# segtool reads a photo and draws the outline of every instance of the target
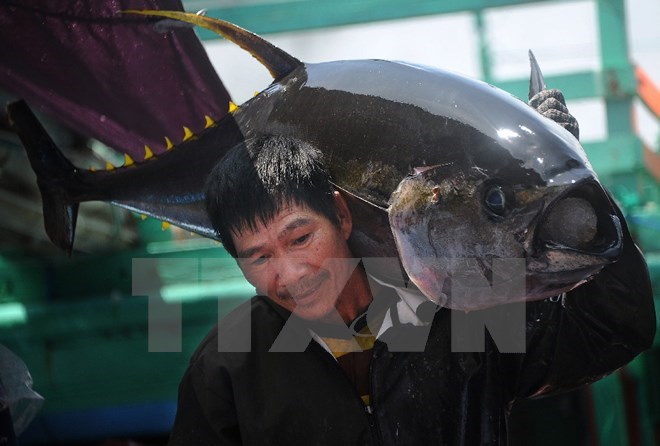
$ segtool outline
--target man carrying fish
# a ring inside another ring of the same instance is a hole
[[[85,172],[64,158],[24,102],[9,107],[12,124],[24,143],[41,190],[46,230],[53,243],[71,252],[79,202],[101,199],[222,241],[260,295],[240,307],[213,329],[194,355],[180,386],[179,407],[171,441],[172,445],[251,444],[427,444],[462,445],[506,443],[506,415],[512,400],[569,389],[594,381],[621,366],[651,344],[656,326],[648,273],[618,208],[598,181],[576,137],[577,128],[558,95],[549,93],[533,61],[530,91],[531,107],[490,85],[443,70],[399,62],[374,60],[304,63],[257,36],[222,20],[179,12],[133,11],[208,27],[250,52],[273,75],[274,81],[259,94],[215,122],[208,117],[206,129],[155,157],[145,146],[144,160],[103,172]],[[511,338],[521,346],[509,349],[481,330],[470,335],[483,341],[473,348],[456,348],[456,327],[463,328],[467,315],[478,320],[498,308],[500,322],[522,321],[522,331]],[[504,273],[497,266],[507,258],[520,267]]]
[[[233,312],[214,329],[198,348],[180,385],[179,406],[170,444],[330,444],[434,444],[451,445],[506,444],[506,416],[512,400],[569,389],[594,381],[621,366],[650,345],[656,327],[645,263],[632,241],[621,214],[623,245],[620,261],[608,265],[588,283],[558,297],[526,303],[525,352],[502,354],[489,336],[482,351],[452,351],[452,309],[424,306],[422,295],[394,290],[371,279],[348,247],[353,218],[345,199],[332,184],[320,151],[308,144],[286,136],[256,138],[234,148],[214,169],[207,184],[207,203],[210,217],[223,242],[259,295]],[[576,125],[571,116],[566,126]]]

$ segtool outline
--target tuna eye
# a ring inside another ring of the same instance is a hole
[[[494,186],[487,190],[484,200],[485,205],[489,211],[496,215],[500,216],[504,215],[506,208],[506,197],[504,191],[498,186]]]

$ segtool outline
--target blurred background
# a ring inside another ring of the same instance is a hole
[[[102,203],[86,203],[81,206],[74,255],[70,258],[50,244],[43,228],[40,197],[24,151],[1,117],[0,134],[0,343],[22,358],[32,375],[35,391],[45,398],[39,414],[20,436],[22,444],[164,445],[174,416],[177,386],[193,349],[217,320],[254,293],[226,252],[214,242]],[[206,9],[208,15],[228,20],[261,35],[304,62],[370,58],[402,60],[448,69],[487,81],[525,100],[529,76],[528,48],[533,50],[550,87],[561,89],[580,125],[582,143],[601,180],[617,199],[648,262],[656,296],[660,298],[660,90],[660,2],[652,0],[523,1],[519,0],[410,1],[404,0],[203,0],[183,2],[189,12]],[[657,345],[623,369],[589,387],[562,396],[515,403],[510,425],[512,445],[660,445],[660,351]],[[268,72],[245,52],[205,31],[199,31],[209,56],[237,105],[270,84]],[[103,166],[106,161],[121,165],[121,155],[60,125],[55,119],[46,117],[48,129],[75,164]],[[138,289],[134,285],[138,274],[157,278]],[[0,100],[11,98],[11,92],[0,92]]]

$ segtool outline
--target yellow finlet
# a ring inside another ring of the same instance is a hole
[[[260,92],[259,91],[255,91],[253,96],[255,96],[259,95]]]
[[[152,151],[149,147],[148,145],[144,145],[145,153],[144,159],[145,161],[153,157],[154,155]]]
[[[106,161],[106,163],[105,167],[107,171],[110,171],[115,169],[115,166],[111,163],[108,161]]]
[[[228,112],[230,113],[234,113],[238,108],[238,107],[234,102],[230,101],[229,104],[229,108]]]
[[[208,128],[214,125],[215,123],[212,119],[212,118],[207,115],[205,115],[206,125],[205,123],[205,128]]]
[[[145,220],[147,219],[147,215],[145,214],[140,214],[140,216],[141,220]]]
[[[163,221],[161,227],[163,231],[168,229],[170,227],[170,223],[165,221]]]
[[[90,165],[89,170],[91,172],[96,172],[96,168],[95,170],[94,166]]]
[[[185,126],[183,127],[184,133],[183,141],[186,141],[192,138],[194,136],[193,132],[187,127]]]
[[[166,136],[165,135],[166,146],[166,150],[169,150],[173,148],[174,146],[171,140]]]
[[[127,154],[125,152],[124,157],[124,163],[123,167],[127,167],[135,164],[133,159]]]

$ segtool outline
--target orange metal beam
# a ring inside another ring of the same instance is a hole
[[[637,66],[635,71],[638,83],[638,95],[647,108],[658,118],[660,118],[660,89],[656,86],[648,75],[641,67]],[[645,144],[643,144],[643,151],[644,163],[649,173],[660,183],[660,154],[652,150]]]
[[[660,118],[660,89],[655,85],[651,79],[641,67],[637,66],[636,69],[636,75],[638,82],[638,94],[641,99],[649,110],[654,113],[656,117]]]

